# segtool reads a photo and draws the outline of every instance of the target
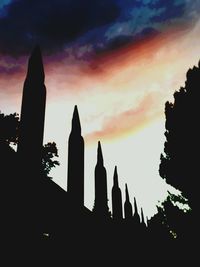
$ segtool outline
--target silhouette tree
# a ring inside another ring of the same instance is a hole
[[[58,157],[58,149],[57,151],[56,143],[54,142],[50,143],[50,142],[43,146],[42,157],[42,162],[43,170],[45,175],[48,176],[49,173],[52,168],[57,166],[61,164],[56,160],[54,160],[54,157]]]
[[[190,211],[187,200],[180,195],[175,195],[169,192],[168,191],[168,195],[166,199],[158,206],[157,207],[158,213],[153,216],[149,222],[149,226],[152,233],[154,237],[158,237],[162,239],[169,240],[179,240],[181,241],[185,239],[183,238],[187,238],[188,227],[188,223],[191,215],[189,211]]]
[[[0,111],[0,143],[3,143],[8,145],[13,144],[17,144],[18,136],[19,118],[18,114],[17,113],[9,114],[11,115],[6,115]]]
[[[167,222],[166,217],[165,211],[163,206],[161,205],[159,206],[157,206],[157,212],[148,222],[148,227],[151,238],[152,239],[154,238],[159,240],[167,240],[171,239],[170,233]]]
[[[181,196],[177,196],[168,192],[169,194],[166,200],[163,204],[164,209],[166,217],[167,224],[171,235],[174,239],[183,240],[187,237],[189,221],[191,218],[191,213],[186,200]],[[181,205],[181,206],[178,205],[182,204]]]
[[[14,171],[15,170],[16,170],[17,163],[16,159],[16,155],[15,151],[12,146],[17,144],[18,135],[17,135],[19,124],[19,119],[18,114],[14,113],[9,115],[6,115],[0,111],[0,152],[1,150],[0,157],[0,162],[1,176],[5,178],[4,181],[4,185],[8,180],[9,182],[9,177],[15,176]]]
[[[12,155],[14,155],[14,151],[15,150],[11,149],[10,145],[17,145],[18,141],[18,131],[20,123],[19,119],[19,115],[16,113],[5,115],[6,114],[0,112],[0,140],[1,152],[4,151],[4,153],[3,154],[12,152]],[[58,161],[53,158],[58,157],[58,151],[55,142],[49,142],[43,146],[42,156],[42,160],[43,172],[47,177],[49,173],[52,168],[59,165]]]
[[[200,140],[199,142],[200,130],[198,123],[199,119],[200,76],[200,65],[194,67],[187,72],[187,78],[185,83],[185,87],[181,87],[180,90],[174,93],[174,103],[167,102],[165,107],[166,123],[166,130],[165,134],[166,138],[164,152],[161,156],[161,161],[159,170],[160,174],[167,182],[181,191],[184,197],[188,198],[188,204],[193,209],[193,213],[198,211],[198,198],[199,194],[198,185],[198,179],[197,175],[199,172],[199,159],[198,159]]]

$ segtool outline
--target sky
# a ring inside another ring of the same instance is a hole
[[[139,208],[143,207],[146,216],[151,217],[156,211],[156,205],[166,197],[168,190],[175,192],[159,175],[160,155],[163,151],[165,136],[165,121],[164,110],[166,101],[173,101],[173,93],[185,84],[187,70],[198,64],[200,57],[199,37],[200,33],[200,2],[193,0],[93,0],[50,0],[28,0],[0,0],[0,110],[5,113],[20,112],[23,83],[25,78],[28,58],[34,46],[38,43],[42,49],[45,71],[45,82],[47,89],[47,95],[44,142],[55,141],[58,147],[60,166],[53,170],[51,174],[55,182],[65,189],[67,188],[67,179],[66,175],[68,138],[71,127],[71,120],[74,106],[78,105],[82,128],[82,132],[85,142],[85,205],[91,210],[94,203],[94,170],[96,162],[97,141],[101,141],[108,182],[108,203],[111,211],[111,191],[113,180],[114,167],[117,165],[120,185],[124,202],[125,183],[128,184],[131,202],[136,197]]]

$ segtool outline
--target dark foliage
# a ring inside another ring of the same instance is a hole
[[[11,151],[10,145],[17,145],[18,141],[18,131],[20,123],[19,120],[19,115],[16,113],[5,115],[6,114],[0,112],[0,141],[1,147],[4,151]],[[55,167],[59,165],[58,161],[53,158],[58,157],[58,151],[55,142],[49,142],[43,146],[42,155],[42,162],[43,170],[45,175],[48,176],[48,175],[53,167]],[[13,152],[14,154],[14,150],[12,150]]]
[[[19,121],[19,117],[17,113],[9,114],[11,115],[6,115],[0,112],[0,141],[1,143],[12,144],[16,144],[18,139],[18,133]]]
[[[50,142],[43,146],[42,155],[42,164],[45,175],[48,176],[52,168],[57,166],[60,165],[58,161],[53,159],[55,158],[53,157],[58,157],[58,149],[57,151],[56,143],[54,142],[50,143]]]
[[[199,108],[200,86],[200,66],[190,69],[187,73],[187,79],[185,83],[185,87],[174,93],[174,103],[167,102],[165,107],[166,123],[166,130],[165,134],[166,138],[164,153],[161,155],[160,174],[166,181],[168,183],[182,191],[184,197],[188,199],[190,207],[195,211],[197,211],[198,183],[198,158],[200,141],[199,140],[200,133],[199,122]]]
[[[173,240],[177,240],[181,241],[186,239],[187,238],[188,230],[189,223],[191,219],[191,211],[188,206],[187,204],[187,200],[180,195],[175,195],[168,192],[168,196],[164,202],[159,206],[156,207],[158,211],[149,222],[149,226],[150,232],[154,236],[159,236],[163,239],[164,237],[167,241],[169,239]]]

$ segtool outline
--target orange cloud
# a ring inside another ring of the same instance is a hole
[[[86,67],[85,70],[91,75],[100,75],[100,76],[108,74],[109,75],[117,70],[130,63],[130,61],[137,63],[142,58],[151,60],[151,57],[153,57],[156,50],[163,46],[168,45],[189,32],[191,29],[191,27],[186,27],[182,25],[167,29],[161,34],[152,36],[143,40],[137,41],[134,43],[127,44],[127,45],[118,49],[111,51],[107,51],[96,56],[89,65],[89,68]]]
[[[150,93],[144,97],[141,102],[137,106],[113,116],[106,117],[103,122],[102,129],[86,135],[85,139],[88,144],[102,140],[107,141],[111,139],[120,138],[124,136],[137,131],[146,126],[148,123],[162,115],[160,108],[156,109],[155,106],[156,102],[158,102],[158,96],[154,93]]]

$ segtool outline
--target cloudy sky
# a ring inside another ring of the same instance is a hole
[[[51,173],[55,181],[66,190],[67,144],[74,105],[78,105],[86,147],[85,156],[85,205],[91,209],[94,201],[94,169],[96,162],[96,154],[97,142],[101,141],[108,176],[109,200],[109,205],[111,208],[111,197],[110,193],[115,165],[117,165],[121,187],[124,195],[125,183],[128,183],[131,199],[136,196],[139,207],[143,206],[145,215],[150,216],[156,211],[157,201],[165,198],[168,187],[158,174],[160,155],[163,149],[164,139],[164,105],[167,100],[172,100],[173,92],[184,85],[187,70],[198,64],[200,57],[200,23],[199,19],[200,7],[200,1],[190,0],[82,0],[0,0],[0,110],[5,113],[16,112],[20,113],[23,82],[25,77],[28,57],[36,44],[40,45],[42,49],[46,75],[47,99],[45,129],[45,141],[56,141],[59,151],[61,165]]]

